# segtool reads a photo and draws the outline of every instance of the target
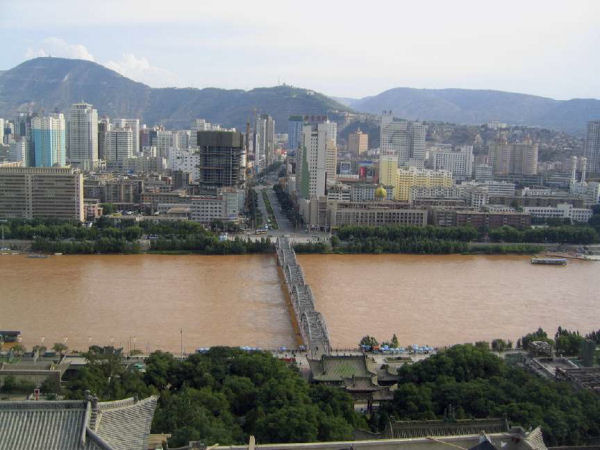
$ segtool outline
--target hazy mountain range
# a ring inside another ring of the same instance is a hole
[[[147,125],[162,124],[168,128],[189,128],[193,118],[204,118],[211,122],[243,130],[247,121],[257,112],[269,113],[275,118],[277,131],[287,132],[287,119],[290,114],[328,114],[334,117],[345,111],[352,111],[379,114],[383,110],[392,110],[395,116],[410,119],[442,121],[463,124],[480,124],[495,120],[511,124],[543,127],[581,133],[589,120],[600,119],[600,99],[575,99],[564,101],[530,95],[488,90],[395,88],[374,96],[359,99],[345,98],[331,98],[311,90],[286,86],[253,89],[248,91],[211,88],[154,88],[131,80],[94,62],[59,58],[43,57],[27,61],[9,70],[0,71],[0,117],[12,118],[20,111],[68,111],[70,104],[83,100],[94,105],[101,115],[112,117],[138,117]]]
[[[203,118],[211,122],[244,130],[247,121],[252,119],[255,112],[269,113],[275,118],[278,131],[287,131],[288,115],[301,113],[310,114],[330,114],[335,115],[335,111],[351,111],[349,108],[326,96],[309,90],[285,86],[252,89],[248,91],[211,88],[202,89],[188,88],[153,88],[134,81],[91,61],[45,57],[29,60],[0,74],[0,117],[12,118],[20,111],[68,111],[72,103],[83,101],[93,104],[100,114],[115,118],[139,118],[148,125],[161,124],[168,128],[189,129],[193,118]]]

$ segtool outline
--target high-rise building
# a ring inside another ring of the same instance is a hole
[[[34,167],[45,167],[66,166],[66,151],[65,120],[63,114],[52,114],[47,116],[37,116],[32,118],[31,123],[31,130],[33,146],[35,150],[35,156]]]
[[[83,185],[83,177],[81,173],[70,168],[44,167],[0,167],[0,218],[24,218],[28,219],[39,218],[52,218],[84,221]]]
[[[15,162],[21,162],[24,167],[28,165],[28,144],[26,138],[21,138],[17,140],[12,140],[9,145],[9,157],[10,161]]]
[[[585,146],[585,155],[588,161],[587,168],[589,172],[597,175],[600,174],[600,120],[588,122]]]
[[[191,135],[190,130],[178,130],[173,133],[173,147],[180,150],[187,150],[190,146],[190,137]]]
[[[111,128],[110,118],[104,117],[98,121],[98,158],[101,160],[106,160],[107,156],[106,145],[107,133]]]
[[[167,158],[170,150],[173,146],[173,134],[171,131],[163,130],[158,130],[154,139],[151,145],[157,148],[157,156]]]
[[[334,141],[329,137],[332,130],[327,121],[304,126],[297,155],[296,174],[296,188],[298,193],[301,198],[308,199],[316,197],[324,196],[327,184],[335,182],[335,167],[337,159],[337,151]]]
[[[202,189],[209,190],[213,190],[223,187],[238,187],[243,183],[245,167],[243,167],[244,140],[242,134],[236,131],[198,131],[197,138],[198,153],[200,157],[199,166],[199,183]]]
[[[325,124],[329,138],[329,140],[333,141],[334,145],[337,145],[337,123],[329,120],[327,116],[323,115],[295,115],[289,117],[288,128],[288,149],[293,151],[296,150],[301,143],[304,126],[309,125],[315,126],[321,123]]]
[[[301,141],[302,131],[304,124],[304,120],[303,116],[299,115],[289,116],[288,123],[288,150],[295,152],[298,148],[298,146]]]
[[[157,128],[147,128],[146,125],[143,125],[140,131],[140,141],[141,149],[151,147],[153,142],[156,137],[157,133]]]
[[[97,110],[87,103],[79,103],[72,105],[69,116],[68,127],[68,153],[69,161],[75,166],[87,170],[91,170],[97,165],[98,157],[98,119]]]
[[[436,187],[441,187],[450,188],[453,184],[452,173],[447,171],[437,171],[422,169],[418,169],[414,167],[410,167],[407,169],[398,169],[394,186],[394,195],[396,200],[405,201],[410,201],[411,188],[416,187],[425,187],[429,188]]]
[[[368,134],[364,133],[359,129],[358,130],[350,134],[348,140],[348,151],[354,155],[358,156],[368,150]]]
[[[496,141],[489,144],[489,153],[492,163],[493,171],[495,176],[501,176],[516,175],[520,176],[527,175],[537,175],[538,150],[538,146],[529,141],[522,143],[511,144],[504,141]]]
[[[108,167],[119,168],[121,169],[125,166],[128,159],[134,157],[134,139],[133,135],[134,131],[128,127],[126,128],[111,128],[106,134],[105,155]]]
[[[269,114],[261,114],[256,117],[254,131],[254,146],[255,164],[258,168],[263,169],[270,165],[274,159],[274,141],[275,121]]]
[[[5,123],[3,118],[0,118],[0,144],[3,144],[4,142],[4,131]]]
[[[452,151],[439,151],[435,153],[434,160],[434,170],[446,170],[452,172],[454,179],[464,180],[472,177],[473,157],[473,146],[463,145]]]
[[[139,154],[141,152],[140,139],[140,126],[139,119],[114,119],[114,125],[115,127],[124,129],[128,128],[132,130],[133,144],[133,151],[134,156]]]
[[[424,125],[418,122],[411,122],[403,120],[397,120],[393,118],[391,111],[387,111],[381,116],[380,133],[380,144],[381,154],[386,155],[393,155],[397,156],[399,166],[412,166],[423,169],[425,157],[425,143],[426,129]]]

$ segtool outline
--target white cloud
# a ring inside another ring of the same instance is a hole
[[[61,38],[53,37],[49,37],[42,40],[38,48],[28,48],[25,55],[27,58],[42,57],[48,56],[69,58],[82,59],[91,61],[95,61],[93,56],[83,44],[70,44]]]
[[[120,73],[125,76],[134,80],[145,83],[153,87],[159,87],[176,86],[181,83],[178,75],[166,69],[151,65],[148,59],[144,57],[137,57],[131,53],[124,53],[119,61],[109,61],[103,64],[109,68]]]

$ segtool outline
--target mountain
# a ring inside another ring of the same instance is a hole
[[[156,89],[129,79],[96,63],[83,60],[44,57],[30,60],[0,74],[0,117],[12,118],[20,111],[49,112],[56,111],[67,112],[72,104],[83,100],[94,105],[100,116],[141,118],[141,122],[149,125],[162,124],[168,128],[189,128],[194,118],[203,118],[213,123],[244,130],[246,121],[251,120],[255,111],[267,113],[275,117],[277,132],[287,132],[288,116],[292,114],[327,114],[334,116],[339,112],[350,111],[347,107],[321,94],[309,90],[287,86],[253,89],[249,91],[211,88],[202,89],[188,88],[166,88]]]
[[[415,120],[430,120],[466,124],[482,124],[495,120],[515,125],[535,126],[573,132],[580,132],[585,129],[587,121],[600,119],[600,99],[575,99],[563,101],[531,95],[489,90],[445,89],[417,89],[401,87],[386,91],[374,96],[357,99],[339,98],[340,102],[360,112],[379,114],[384,110],[392,110],[395,116]]]
[[[543,127],[582,134],[588,120],[600,119],[600,99],[577,99],[562,101],[537,96],[489,90],[395,88],[373,96],[359,99],[347,98],[331,98],[310,90],[286,86],[253,89],[248,91],[211,88],[168,88],[156,89],[129,79],[94,62],[61,58],[43,57],[27,61],[12,69],[0,72],[0,117],[13,118],[18,111],[51,112],[55,110],[67,112],[72,103],[83,101],[93,104],[101,115],[112,117],[138,117],[148,125],[161,124],[168,128],[188,128],[194,118],[204,118],[211,122],[243,130],[256,111],[270,114],[275,118],[277,132],[286,132],[288,116],[294,114],[326,114],[335,119],[343,112],[352,111],[379,114],[384,110],[392,110],[395,116],[404,118],[477,125],[496,120],[510,124]]]

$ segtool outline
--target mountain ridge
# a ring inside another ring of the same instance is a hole
[[[42,57],[28,60],[9,70],[0,71],[0,117],[12,118],[20,111],[67,111],[71,104],[83,100],[94,105],[101,115],[112,117],[138,117],[147,125],[161,124],[169,128],[188,128],[194,118],[203,118],[211,122],[243,130],[247,121],[257,113],[268,113],[275,118],[277,132],[286,132],[288,116],[294,114],[326,114],[337,120],[342,113],[353,111],[378,115],[384,110],[392,110],[395,116],[411,120],[439,121],[460,124],[478,125],[492,121],[504,122],[512,125],[535,126],[581,134],[589,120],[600,119],[600,99],[581,99],[559,100],[546,97],[488,89],[418,89],[406,87],[393,88],[376,95],[360,98],[330,97],[312,90],[283,85],[272,87],[260,87],[249,90],[212,88],[154,88],[126,77],[97,63],[90,61],[50,57]]]
[[[71,104],[83,100],[95,106],[101,116],[118,117],[138,117],[147,125],[162,124],[170,128],[188,128],[194,118],[200,118],[229,127],[244,129],[247,120],[251,120],[255,112],[271,114],[275,118],[278,131],[287,131],[287,120],[289,115],[298,113],[335,115],[350,109],[319,93],[306,89],[284,86],[257,88],[250,90],[235,89],[229,90],[211,87],[201,89],[195,88],[152,88],[142,83],[136,82],[95,62],[61,58],[43,57],[26,61],[0,75],[0,117],[13,117],[20,111],[58,111],[67,112]]]
[[[398,87],[383,92],[379,94],[358,99],[340,98],[339,101],[360,112],[376,114],[384,110],[392,110],[395,116],[413,120],[429,120],[468,124],[481,124],[496,120],[514,125],[535,126],[573,132],[580,132],[585,128],[587,121],[600,117],[600,99],[581,99],[559,100],[541,96],[488,89],[463,89],[457,88],[435,89],[421,89]]]

